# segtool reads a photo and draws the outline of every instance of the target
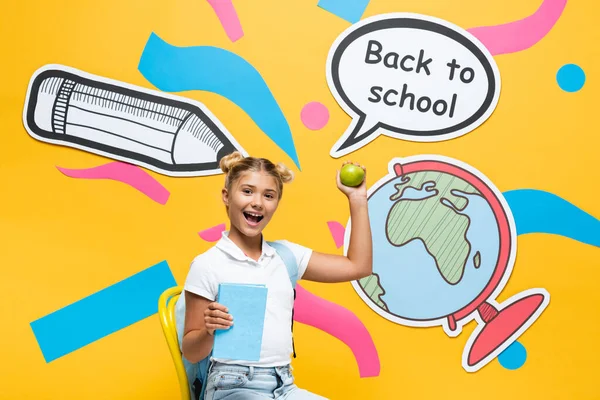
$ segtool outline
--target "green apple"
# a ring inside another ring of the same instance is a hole
[[[359,166],[349,163],[343,166],[340,172],[340,177],[341,183],[346,186],[353,187],[359,186],[363,181],[365,173],[363,169]]]

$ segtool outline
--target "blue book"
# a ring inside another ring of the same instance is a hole
[[[216,330],[212,357],[219,359],[226,359],[250,361],[258,361],[260,358],[268,288],[262,285],[236,284],[222,283],[219,287],[217,302],[226,306],[233,319],[233,324],[228,330]]]

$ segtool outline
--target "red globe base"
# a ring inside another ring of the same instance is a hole
[[[485,325],[480,329],[475,331],[469,341],[471,344],[470,348],[464,350],[468,352],[466,358],[467,366],[472,368],[493,354],[497,356],[501,348],[503,350],[521,335],[540,315],[548,300],[544,293],[533,293],[511,302],[511,300],[504,302],[509,304],[499,311],[489,303],[483,303],[478,309],[479,314]]]

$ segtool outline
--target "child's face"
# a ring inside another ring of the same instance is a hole
[[[279,200],[279,195],[277,191],[277,184],[275,178],[263,172],[254,172],[248,171],[241,175],[239,179],[232,184],[230,192],[223,188],[223,201],[229,208],[228,213],[232,225],[243,234],[250,237],[259,235],[269,222],[277,208]]]

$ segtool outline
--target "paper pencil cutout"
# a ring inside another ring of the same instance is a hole
[[[46,65],[35,72],[30,81],[23,115],[25,128],[32,137],[41,141],[75,148],[144,167],[159,173],[172,176],[199,176],[220,174],[219,161],[222,157],[236,150],[248,155],[214,115],[202,103],[181,97],[140,87],[94,75],[62,65]]]

